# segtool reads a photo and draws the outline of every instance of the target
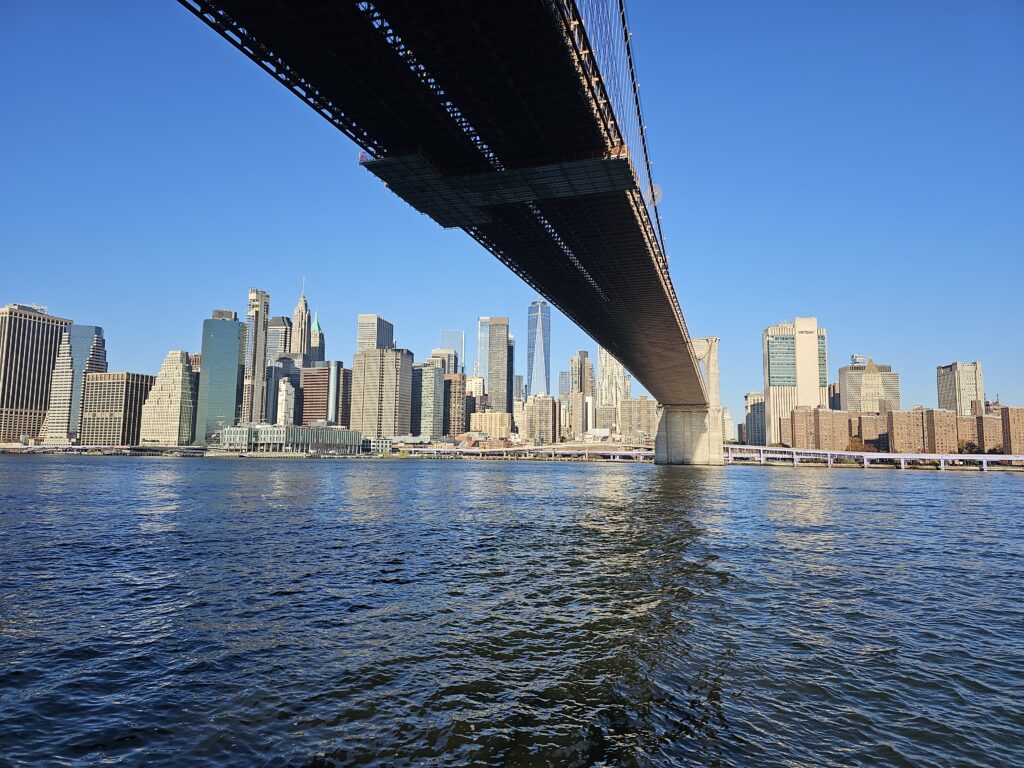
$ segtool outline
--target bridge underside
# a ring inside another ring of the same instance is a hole
[[[637,180],[643,147],[626,147],[574,0],[522,0],[507,3],[466,0],[376,0],[372,3],[323,0],[179,0],[183,4],[362,147],[365,166],[414,207],[446,227],[461,227],[614,355],[661,403],[704,408],[710,402],[671,282],[662,245]]]

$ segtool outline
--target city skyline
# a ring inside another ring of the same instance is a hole
[[[723,34],[732,22],[724,10],[686,6],[632,8],[631,27],[641,41],[644,103],[658,182],[666,192],[661,207],[670,264],[692,334],[721,337],[722,401],[737,415],[744,393],[759,387],[759,331],[783,317],[815,316],[829,328],[830,382],[849,355],[866,349],[901,372],[904,407],[935,402],[934,367],[954,361],[984,361],[989,397],[1024,402],[1024,370],[1013,350],[1013,287],[1022,277],[1021,201],[1011,183],[1024,170],[1022,106],[1002,98],[1020,88],[1010,36],[1021,11],[992,8],[979,16],[955,7],[934,15],[917,3],[886,11],[886,26],[862,13],[836,18],[801,10],[802,26],[792,25],[797,2],[773,13],[758,7],[737,34]],[[472,340],[478,315],[508,314],[513,337],[528,338],[522,308],[537,298],[536,293],[461,233],[443,231],[407,207],[356,166],[356,148],[173,5],[132,8],[127,14],[103,14],[68,4],[60,26],[32,6],[10,10],[3,82],[13,113],[26,117],[0,126],[8,151],[0,193],[9,224],[0,235],[0,252],[19,261],[0,301],[45,303],[53,314],[106,328],[111,369],[157,371],[168,349],[198,349],[196,320],[225,304],[246,315],[235,296],[250,283],[272,294],[272,314],[288,316],[302,275],[327,337],[327,357],[351,361],[350,316],[375,311],[403,328],[403,345],[425,356],[442,328],[463,328]],[[921,331],[921,319],[944,317],[941,276],[978,260],[998,267],[1000,278],[957,302],[959,318],[938,332]],[[855,263],[873,279],[869,300],[838,302],[822,285],[828,264]],[[65,86],[79,120],[73,142],[61,130],[57,104],[16,75],[24,66]],[[552,366],[557,371],[576,349],[597,347],[556,310],[552,312]],[[161,291],[142,291],[130,266],[142,255],[148,264],[174,264],[176,270],[160,275]],[[738,274],[757,275],[757,291],[735,282],[732,305],[698,288]],[[850,47],[869,32],[877,46],[871,70],[849,68]],[[79,71],[56,71],[47,56],[56,46],[93,64]],[[223,157],[259,154],[262,164],[223,170]],[[127,30],[146,26],[167,31],[158,41],[134,40]],[[719,70],[702,66],[714,39]],[[824,82],[848,98],[821,101]],[[951,167],[950,142],[970,148]],[[668,43],[672,28],[685,30],[685,46]],[[670,125],[686,124],[688,141],[678,142]],[[353,292],[334,288],[357,282],[359,306],[351,306]],[[434,291],[453,300],[428,304],[421,299]],[[168,85],[158,94],[140,84],[155,79]],[[757,113],[761,131],[740,129]],[[857,119],[866,110],[885,130]],[[97,268],[115,280],[101,290]],[[958,33],[967,26],[981,30],[975,39]]]

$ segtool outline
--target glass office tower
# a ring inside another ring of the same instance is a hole
[[[539,300],[531,303],[528,313],[527,366],[527,394],[536,396],[550,394],[550,307],[546,302]]]
[[[227,310],[215,310],[211,319],[205,320],[203,324],[202,351],[202,371],[199,381],[199,393],[195,437],[195,445],[205,445],[218,441],[222,429],[236,422],[241,401],[245,362],[245,324],[237,320],[237,313]]]

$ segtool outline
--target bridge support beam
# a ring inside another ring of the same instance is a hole
[[[670,464],[724,465],[724,456],[718,362],[718,337],[691,338],[692,349],[705,383],[709,403],[697,405],[661,404],[655,443],[655,464]]]

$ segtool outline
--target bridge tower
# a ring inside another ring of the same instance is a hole
[[[724,457],[718,361],[718,337],[692,338],[690,342],[704,380],[708,400],[708,404],[660,404],[658,424],[655,443],[655,464],[724,465]]]

